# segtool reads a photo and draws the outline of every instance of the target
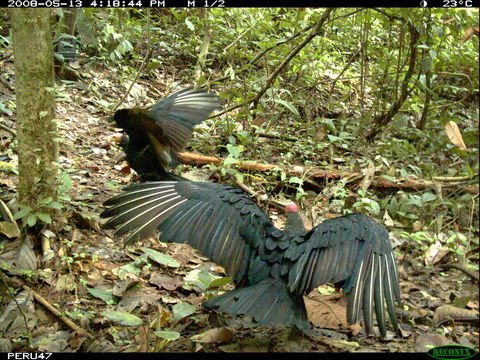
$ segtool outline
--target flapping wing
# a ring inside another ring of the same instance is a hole
[[[385,306],[394,327],[398,329],[395,313],[395,300],[400,301],[400,291],[396,264],[388,233],[384,227],[368,217],[360,214],[353,214],[325,221],[305,235],[305,241],[290,246],[285,255],[293,263],[289,276],[289,289],[298,293],[305,293],[322,284],[332,283],[342,287],[347,294],[347,315],[349,323],[356,323],[359,319],[359,314],[363,311],[366,332],[370,332],[373,321],[373,312],[375,312],[378,325],[382,336],[386,334],[385,319]]]
[[[174,93],[156,103],[149,112],[149,116],[154,120],[156,125],[160,127],[162,131],[156,131],[163,135],[166,139],[174,152],[178,152],[183,150],[187,142],[190,140],[194,126],[205,120],[209,114],[219,107],[219,98],[215,95],[199,89],[187,88]]]

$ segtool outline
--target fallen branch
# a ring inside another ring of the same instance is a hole
[[[214,157],[206,156],[198,154],[186,152],[181,152],[183,153],[178,153],[179,158],[182,163],[190,164],[198,166],[209,164],[219,164],[223,162],[223,159]],[[250,162],[244,162],[240,161],[235,167],[242,170],[255,170],[263,172],[275,168],[280,168],[276,165]]]
[[[35,291],[26,285],[21,286],[27,291],[31,292],[35,299],[61,320],[65,324],[78,334],[86,336],[90,338],[94,338],[87,331],[81,328],[77,325],[71,320],[60,312],[43,297]]]
[[[341,179],[346,178],[358,180],[365,176],[361,173],[356,173],[344,171],[313,169],[306,169],[300,166],[294,166],[286,167],[270,164],[241,161],[237,164],[232,165],[240,170],[265,172],[266,170],[279,169],[291,175],[300,176],[307,180],[313,180],[317,182],[322,179]],[[419,191],[435,187],[435,182],[427,180],[407,179],[408,180],[398,179],[393,181],[376,175],[371,182],[371,187],[377,188],[393,189],[411,191]],[[221,164],[224,159],[192,153],[184,152],[178,154],[181,162],[187,164],[198,166],[209,164]],[[475,185],[467,185],[455,183],[449,183],[449,187],[446,186],[442,187],[442,191],[454,187],[468,193],[475,194],[479,194],[479,187]]]
[[[16,137],[16,132],[15,130],[8,127],[0,123],[0,129],[10,133],[11,134]]]
[[[436,176],[432,177],[432,181],[433,180],[441,182],[458,182],[471,180],[472,179],[467,176],[451,177],[437,177]],[[475,174],[475,176],[478,176],[478,174]]]
[[[464,273],[470,277],[472,279],[477,282],[479,282],[479,277],[478,273],[476,273],[459,264],[441,264],[440,267],[444,269],[456,269]]]

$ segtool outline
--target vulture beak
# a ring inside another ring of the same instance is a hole
[[[108,144],[115,144],[124,150],[126,149],[124,148],[128,143],[129,139],[128,135],[118,132],[107,137],[107,140]],[[125,159],[126,155],[124,151],[121,152],[121,153],[117,155],[114,159],[115,162],[119,162]]]

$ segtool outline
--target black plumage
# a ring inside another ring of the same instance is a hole
[[[393,326],[398,331],[398,326],[395,314],[395,301],[401,301],[395,260],[388,233],[384,227],[365,215],[352,214],[328,220],[309,231],[305,231],[295,208],[290,210],[284,232],[275,228],[263,211],[239,188],[221,184],[185,181],[170,181],[145,183],[131,186],[123,193],[107,201],[105,205],[110,207],[100,215],[109,219],[104,227],[116,229],[115,236],[130,234],[124,239],[127,246],[160,230],[160,241],[189,244],[218,264],[224,267],[236,285],[236,289],[204,302],[204,307],[233,315],[248,315],[259,325],[280,324],[305,329],[310,327],[302,295],[323,284],[330,283],[342,288],[347,295],[347,316],[350,323],[359,322],[362,311],[366,331],[371,332],[374,312],[382,336],[386,334],[386,311]]]
[[[129,164],[140,176],[143,181],[172,180],[184,180],[181,176],[173,174],[170,170],[178,165],[177,153],[182,151],[192,135],[193,127],[206,119],[210,113],[219,107],[219,100],[217,96],[204,90],[188,88],[174,93],[156,103],[149,111],[142,109],[120,109],[114,114],[113,119],[117,126],[123,128],[125,133],[119,140],[120,145],[126,153],[126,159]]]

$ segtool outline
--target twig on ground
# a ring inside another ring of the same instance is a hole
[[[36,300],[44,306],[53,314],[59,318],[62,322],[73,330],[80,335],[84,335],[90,338],[94,337],[85,330],[81,328],[77,325],[71,320],[60,312],[43,297],[38,293],[26,285],[21,286],[27,291],[30,291]]]

